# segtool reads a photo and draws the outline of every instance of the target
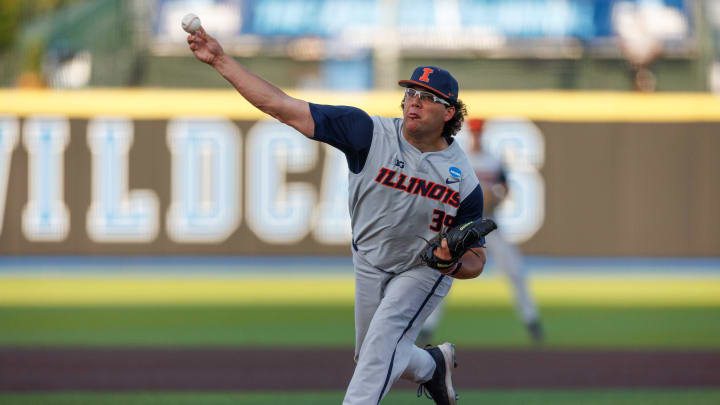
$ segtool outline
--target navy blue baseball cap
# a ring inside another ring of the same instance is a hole
[[[446,70],[433,66],[420,66],[415,69],[410,80],[401,80],[397,83],[403,87],[408,87],[412,85],[416,85],[427,89],[447,100],[456,102],[459,90],[457,80]]]

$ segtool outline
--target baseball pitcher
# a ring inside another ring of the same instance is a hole
[[[424,391],[438,404],[456,404],[456,396],[452,383],[452,373],[455,363],[454,345],[448,343],[425,349],[418,348],[414,343],[426,318],[449,291],[454,278],[475,278],[482,272],[485,263],[484,236],[494,228],[493,221],[482,219],[483,197],[480,185],[466,156],[453,137],[461,127],[466,111],[458,96],[458,83],[448,71],[432,66],[422,66],[415,69],[410,78],[399,82],[405,91],[402,101],[402,118],[371,117],[363,111],[353,107],[312,104],[289,96],[277,87],[250,72],[224,52],[220,44],[200,27],[187,37],[187,41],[196,58],[212,67],[233,85],[242,96],[260,110],[294,128],[306,137],[332,145],[345,154],[349,169],[349,207],[352,223],[352,250],[356,282],[355,313],[356,342],[355,351],[356,366],[344,399],[344,405],[379,404],[397,378],[405,378],[420,384],[420,392]]]

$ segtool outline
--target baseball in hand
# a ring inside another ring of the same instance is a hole
[[[183,17],[181,25],[184,30],[190,34],[194,34],[201,26],[201,22],[198,16],[192,13],[189,13]]]

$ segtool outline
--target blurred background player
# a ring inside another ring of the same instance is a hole
[[[528,286],[528,282],[522,255],[518,248],[504,237],[501,226],[498,230],[489,234],[486,238],[487,257],[494,262],[496,267],[503,271],[511,283],[516,311],[524,323],[531,339],[535,343],[542,343],[544,339],[544,331],[540,320],[538,306]],[[466,153],[484,192],[484,215],[489,218],[493,218],[495,209],[501,204],[508,194],[509,190],[505,168],[501,160],[484,150],[481,139],[484,123],[483,119],[469,119],[467,125],[470,138],[467,147]],[[445,300],[428,318],[425,323],[418,339],[418,345],[428,344],[443,315]]]

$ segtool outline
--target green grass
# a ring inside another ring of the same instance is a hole
[[[336,405],[342,401],[343,394],[338,392],[318,393],[306,393],[297,393],[127,393],[82,393],[14,394],[0,393],[0,403],[7,405],[75,405],[82,404],[105,405],[193,405],[197,404],[210,405]],[[535,391],[474,391],[461,393],[461,403],[469,404],[538,405],[550,404],[557,405],[684,405],[712,405],[720,403],[720,390],[586,390],[564,391],[549,390]],[[433,402],[427,398],[417,399],[414,392],[399,391],[392,392],[383,400],[382,404],[405,405],[429,405]]]
[[[569,347],[611,347],[640,349],[661,348],[720,348],[720,307],[700,308],[643,308],[551,307],[542,309],[541,313],[546,330],[548,344],[552,346]],[[450,308],[439,329],[438,335],[459,345],[519,346],[527,343],[527,334],[523,326],[510,308]]]
[[[238,307],[174,307],[163,307],[0,308],[0,346],[156,346],[289,346],[352,347],[354,338],[353,311],[350,306]],[[720,349],[720,307],[656,308],[596,308],[547,307],[542,309],[549,347],[605,347],[642,349],[665,348]],[[479,307],[475,308],[449,307],[436,336],[464,346],[528,346],[528,338],[523,327],[510,307]]]
[[[7,325],[0,332],[0,345],[110,345],[241,346],[245,345],[280,346],[307,345],[329,347],[351,346],[354,336],[352,307],[172,307],[37,308],[0,308],[0,325]]]

